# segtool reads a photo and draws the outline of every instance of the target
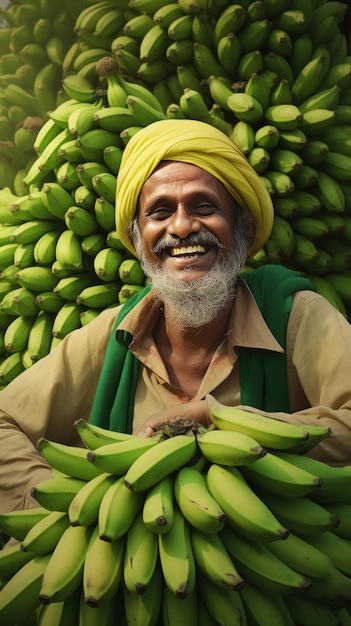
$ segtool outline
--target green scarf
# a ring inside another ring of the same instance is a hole
[[[150,284],[146,288],[126,302],[118,315],[108,343],[105,357],[90,417],[90,422],[110,430],[128,433],[132,432],[134,401],[139,371],[139,362],[128,349],[132,338],[129,333],[116,330],[123,317],[152,289]],[[246,348],[240,348],[240,384],[241,404],[269,411],[289,411],[288,391],[285,354],[262,350]],[[253,271],[241,274],[242,279],[247,283],[253,294],[263,316],[270,330],[284,349],[286,345],[286,330],[293,292],[304,289],[315,290],[313,283],[296,272],[278,265],[265,265]]]

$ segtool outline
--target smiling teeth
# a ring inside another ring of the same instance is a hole
[[[202,246],[198,245],[196,246],[191,246],[178,248],[174,248],[170,251],[172,256],[183,255],[200,253],[204,253],[206,249]]]

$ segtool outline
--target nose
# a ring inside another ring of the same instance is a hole
[[[183,204],[179,204],[173,214],[168,227],[168,233],[174,236],[176,236],[182,239],[186,238],[190,233],[199,231],[201,226],[199,222]]]

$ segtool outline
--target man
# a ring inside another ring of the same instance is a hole
[[[116,210],[117,226],[121,239],[129,250],[138,256],[153,284],[124,306],[106,310],[88,325],[70,334],[47,356],[15,379],[0,395],[0,440],[1,444],[0,505],[2,512],[36,505],[30,495],[30,488],[50,475],[50,470],[35,448],[40,436],[72,445],[80,445],[73,423],[80,417],[111,429],[130,431],[149,437],[158,422],[182,416],[210,424],[209,409],[214,401],[229,405],[239,405],[288,422],[328,425],[334,434],[313,450],[313,455],[335,465],[349,464],[351,459],[351,397],[349,379],[351,368],[351,328],[345,318],[313,290],[312,284],[296,273],[277,266],[269,266],[237,277],[245,261],[264,245],[271,231],[274,215],[272,203],[262,181],[228,137],[216,129],[201,122],[188,120],[165,120],[141,129],[125,148],[117,183]]]

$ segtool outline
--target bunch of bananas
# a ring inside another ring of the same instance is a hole
[[[123,149],[131,136],[149,123],[169,117],[200,119],[221,129],[238,144],[271,193],[276,213],[271,238],[250,262],[245,271],[269,262],[282,264],[309,275],[319,292],[348,317],[351,304],[351,174],[350,121],[351,65],[345,30],[347,3],[331,0],[325,2],[289,0],[271,1],[183,0],[173,3],[150,0],[87,0],[57,4],[48,0],[32,0],[26,4],[16,1],[0,12],[5,24],[0,30],[0,160],[0,386],[4,386],[25,369],[52,350],[67,333],[94,318],[102,309],[123,302],[144,286],[145,278],[139,264],[122,246],[115,229],[114,210],[115,185]]]
[[[84,447],[71,447],[45,439],[40,440],[40,451],[53,470],[53,477],[36,485],[31,492],[39,505],[34,508],[0,515],[0,527],[4,533],[17,539],[17,543],[0,552],[0,574],[3,584],[0,593],[0,616],[2,626],[13,626],[36,615],[39,625],[133,624],[142,626],[163,625],[248,625],[273,626],[318,623],[322,626],[349,624],[351,605],[351,469],[333,467],[303,455],[332,433],[325,427],[287,424],[235,408],[222,406],[212,409],[213,425],[209,428],[199,427],[187,419],[162,425],[151,439],[109,431],[79,419],[75,424]]]

